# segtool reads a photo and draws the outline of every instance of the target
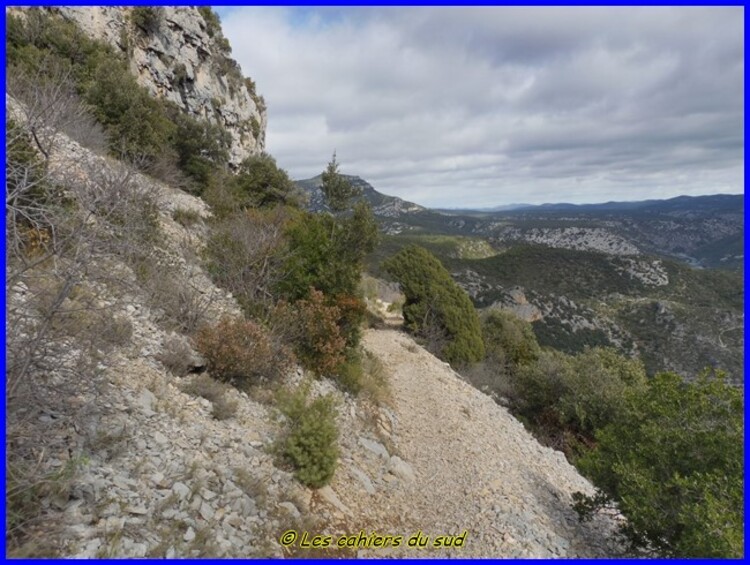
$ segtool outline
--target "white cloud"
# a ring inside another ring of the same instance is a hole
[[[287,8],[253,7],[221,10],[224,31],[244,72],[254,78],[269,107],[268,150],[294,178],[307,178],[322,171],[335,148],[345,173],[360,175],[381,191],[431,206],[488,206],[511,202],[587,202],[743,191],[744,49],[743,8]]]

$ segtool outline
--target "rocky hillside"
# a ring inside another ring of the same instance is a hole
[[[412,216],[434,215],[433,213],[421,206],[396,197],[383,194],[374,189],[370,184],[359,176],[343,175],[356,188],[361,191],[361,198],[372,206],[373,212],[384,232],[390,234],[397,234],[410,228],[400,220]],[[316,212],[328,210],[321,187],[322,183],[321,175],[308,179],[294,181],[307,198],[309,209]]]
[[[90,7],[66,7],[50,9],[73,21],[90,37],[105,41],[128,56],[131,70],[140,84],[148,89],[152,95],[175,103],[190,115],[224,127],[231,137],[230,164],[237,165],[249,156],[259,154],[264,150],[267,117],[264,99],[257,94],[252,80],[244,79],[236,62],[230,58],[231,48],[223,36],[217,17],[207,8],[160,7],[155,8]]]
[[[607,514],[580,525],[570,506],[572,492],[593,490],[560,453],[544,448],[502,407],[461,380],[457,374],[396,329],[369,330],[363,345],[381,363],[390,398],[378,404],[344,393],[328,379],[311,380],[313,396],[331,394],[337,402],[340,459],[331,486],[312,490],[301,485],[275,455],[273,445],[286,426],[263,388],[251,394],[208,380],[204,363],[178,329],[240,312],[233,297],[215,286],[204,271],[201,256],[210,210],[203,201],[136,172],[110,158],[95,153],[57,132],[49,154],[48,180],[70,188],[68,196],[92,211],[80,229],[91,229],[100,238],[124,222],[133,230],[140,218],[106,217],[108,191],[115,190],[118,214],[127,200],[134,206],[153,200],[158,237],[136,251],[148,264],[127,261],[120,246],[126,234],[109,239],[83,239],[79,244],[88,256],[86,264],[71,263],[68,281],[76,290],[65,294],[53,333],[65,347],[45,352],[44,379],[34,380],[34,402],[13,406],[13,450],[41,450],[35,473],[46,473],[48,488],[34,492],[35,510],[43,515],[31,554],[85,557],[225,557],[317,555],[301,546],[301,537],[286,546],[280,537],[289,530],[332,536],[371,534],[402,536],[401,547],[356,546],[329,550],[321,555],[590,556],[613,556],[619,551],[610,536],[617,522]],[[40,293],[57,292],[45,272],[27,271],[8,291],[13,359],[22,354],[16,346],[38,329]],[[438,536],[464,536],[461,548],[410,549],[406,540],[419,530],[434,543]],[[295,366],[281,380],[293,388],[310,377]],[[16,101],[7,99],[9,113],[21,123],[24,115]],[[25,443],[24,437],[44,437],[33,444]]]

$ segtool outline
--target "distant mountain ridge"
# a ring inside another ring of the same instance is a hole
[[[361,177],[354,175],[341,175],[351,181],[353,185],[362,190],[362,196],[376,211],[376,215],[383,215],[393,217],[401,213],[433,212],[451,216],[481,214],[506,213],[563,212],[567,211],[582,212],[632,211],[677,212],[699,207],[704,211],[730,210],[735,212],[744,208],[744,194],[718,194],[693,196],[683,195],[666,199],[650,199],[634,201],[611,201],[587,204],[577,204],[561,202],[536,205],[523,203],[516,203],[483,208],[430,208],[393,196],[382,193]],[[328,210],[320,187],[322,183],[321,174],[311,178],[293,181],[309,198],[308,208],[313,211]]]
[[[362,198],[370,203],[384,233],[391,235],[411,233],[427,233],[481,238],[498,248],[524,243],[540,244],[558,248],[590,250],[619,255],[654,254],[678,259],[692,266],[741,270],[744,260],[744,195],[721,194],[700,196],[681,196],[662,200],[654,199],[639,201],[576,205],[567,203],[535,205],[513,204],[502,210],[467,210],[431,209],[378,191],[360,176],[343,175],[362,191]],[[319,176],[295,182],[309,200],[308,208],[313,211],[328,211],[321,189],[321,180]]]
[[[396,218],[403,213],[413,213],[426,211],[426,208],[414,203],[392,196],[386,195],[377,191],[367,182],[359,176],[347,175],[341,175],[350,181],[352,185],[361,191],[361,197],[371,205],[376,216]],[[293,181],[308,198],[308,209],[316,212],[329,211],[321,188],[322,182],[322,176],[318,175],[313,178]]]
[[[531,204],[511,204],[482,208],[445,208],[436,210],[450,214],[471,213],[484,213],[526,211],[538,212],[543,211],[576,211],[580,212],[593,211],[625,211],[640,210],[646,208],[654,208],[662,210],[678,209],[698,203],[712,206],[716,208],[734,207],[743,202],[744,195],[717,194],[693,196],[683,195],[667,199],[650,199],[635,201],[609,201],[601,203],[577,204],[561,202],[557,203],[546,203],[537,205]]]

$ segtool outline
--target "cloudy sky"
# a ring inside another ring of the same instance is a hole
[[[682,194],[743,193],[744,43],[743,8],[507,8],[300,8],[234,7],[218,9],[235,57],[246,75],[253,77],[268,106],[267,149],[293,178],[308,178],[322,171],[335,148],[344,173],[362,176],[379,191],[432,207],[475,207],[514,203],[572,202],[576,203],[673,197]]]

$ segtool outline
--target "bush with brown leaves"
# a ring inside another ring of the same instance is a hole
[[[265,329],[257,323],[240,318],[225,317],[216,325],[202,328],[195,337],[195,347],[207,360],[209,370],[214,378],[230,382],[241,387],[252,384],[260,380],[280,377],[291,367],[293,360],[291,353],[283,346],[276,344]]]

